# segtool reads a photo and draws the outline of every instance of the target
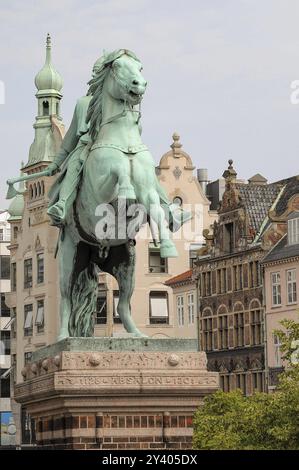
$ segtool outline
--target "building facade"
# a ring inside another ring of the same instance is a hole
[[[292,180],[293,192],[282,209],[278,208],[272,216],[281,225],[285,225],[286,233],[264,258],[262,264],[264,275],[264,289],[265,295],[264,299],[265,311],[266,337],[266,356],[267,360],[266,375],[266,379],[268,391],[274,390],[277,385],[279,375],[288,364],[282,359],[282,354],[280,348],[280,342],[275,330],[279,330],[284,329],[280,322],[285,319],[299,322],[299,301],[298,297],[299,275],[299,179]]]
[[[206,233],[207,247],[200,250],[194,273],[198,283],[199,325],[201,348],[207,352],[209,369],[219,371],[222,390],[228,391],[240,388],[246,395],[266,390],[265,372],[266,368],[265,353],[265,321],[263,301],[263,274],[261,268],[261,262],[269,249],[283,236],[284,230],[282,226],[274,226],[268,215],[281,196],[285,183],[281,182],[268,184],[265,178],[260,175],[255,175],[246,183],[238,183],[236,171],[229,160],[229,166],[223,175],[225,179],[225,188],[219,210],[219,220],[214,226],[212,234]]]
[[[0,421],[1,425],[0,432],[0,446],[8,446],[14,444],[15,434],[15,428],[11,411],[10,395],[11,391],[11,355],[10,344],[12,323],[11,312],[6,302],[6,296],[10,289],[10,253],[8,249],[10,241],[10,226],[8,220],[9,215],[7,211],[0,211],[0,292],[1,296],[0,315]]]

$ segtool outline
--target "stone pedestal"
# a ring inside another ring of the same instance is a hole
[[[183,449],[191,448],[192,440],[192,421],[193,413],[200,404],[204,396],[218,389],[218,373],[206,371],[206,353],[196,351],[196,340],[174,339],[121,338],[70,338],[41,349],[34,354],[31,363],[27,364],[23,371],[24,383],[15,385],[15,400],[26,406],[28,412],[35,421],[36,444],[43,447],[71,449]]]

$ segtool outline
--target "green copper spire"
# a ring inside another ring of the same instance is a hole
[[[38,73],[35,78],[35,83],[36,87],[39,91],[50,90],[55,90],[59,92],[62,88],[63,82],[61,75],[57,72],[53,66],[51,58],[51,38],[49,32],[46,41],[46,60],[44,65],[42,69]]]
[[[51,162],[59,150],[64,132],[63,129],[64,128],[60,114],[60,101],[62,97],[61,90],[63,83],[62,77],[55,69],[52,62],[52,53],[51,38],[48,33],[46,41],[46,57],[45,64],[35,77],[35,84],[38,90],[36,96],[38,103],[37,115],[33,126],[35,130],[35,135],[34,140],[30,148],[28,162],[24,168],[28,168],[29,166],[44,162]]]

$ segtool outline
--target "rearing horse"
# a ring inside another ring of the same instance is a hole
[[[169,236],[169,232],[161,202],[167,198],[156,177],[154,161],[146,146],[142,143],[140,129],[140,113],[137,108],[145,92],[147,83],[141,74],[142,68],[141,64],[134,54],[126,50],[119,50],[103,58],[103,65],[90,82],[89,92],[92,96],[87,115],[89,126],[90,143],[82,150],[84,165],[81,183],[75,203],[67,218],[60,240],[59,249],[61,304],[60,310],[61,324],[59,339],[70,336],[93,336],[93,315],[95,311],[98,280],[98,268],[113,275],[119,283],[118,313],[126,330],[137,336],[143,336],[136,326],[131,314],[130,302],[134,287],[135,259],[135,244],[134,237],[113,237],[108,223],[101,237],[96,230],[99,219],[99,207],[104,204],[113,204],[117,201],[126,201],[125,208],[134,201],[144,206],[148,219],[152,219],[159,228],[161,257],[177,257],[177,251]]]

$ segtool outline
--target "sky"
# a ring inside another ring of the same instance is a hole
[[[143,74],[148,84],[142,107],[143,139],[157,162],[169,148],[174,130],[180,134],[183,148],[191,157],[197,168],[207,168],[211,181],[220,177],[227,166],[227,160],[232,157],[238,177],[247,179],[256,173],[262,173],[270,182],[299,173],[299,104],[291,102],[291,84],[299,78],[299,0],[161,0],[25,0],[0,0],[0,101],[4,101],[0,106],[0,209],[7,208],[5,180],[18,175],[21,161],[27,162],[29,149],[34,135],[32,126],[37,112],[34,78],[44,63],[46,34],[51,33],[53,63],[64,79],[62,113],[65,125],[69,125],[77,98],[85,94],[93,63],[103,52],[126,47],[133,51],[143,63]]]

